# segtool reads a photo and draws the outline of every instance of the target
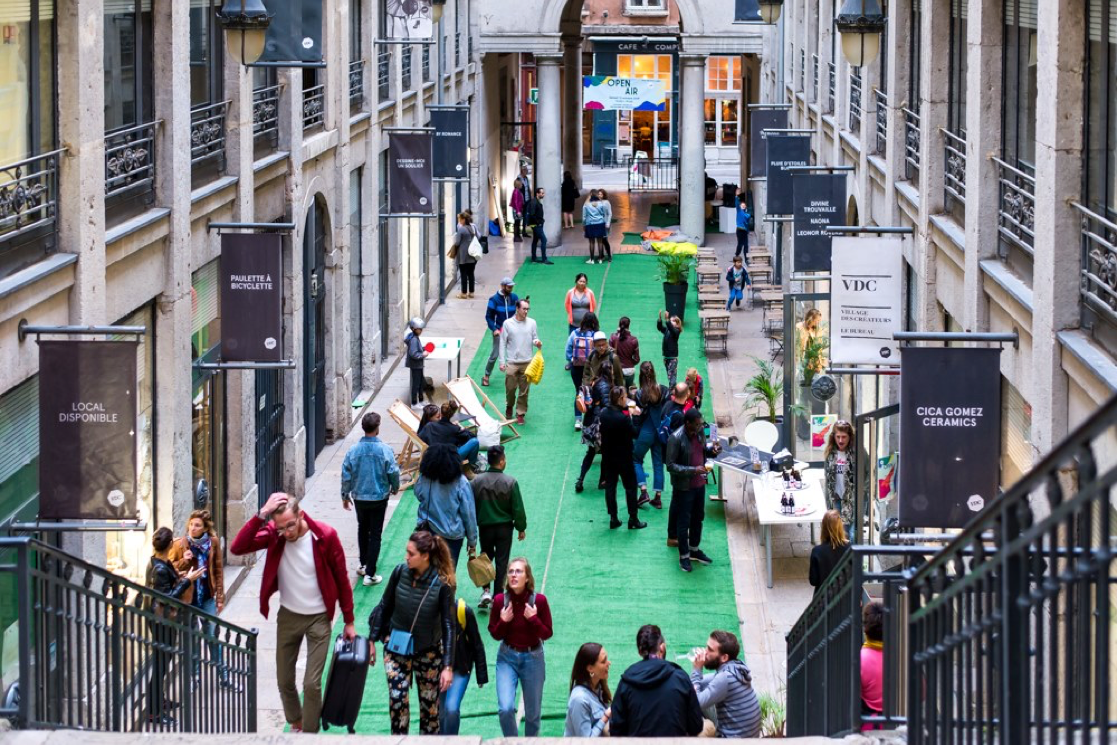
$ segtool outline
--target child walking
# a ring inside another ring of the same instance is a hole
[[[657,322],[657,329],[663,334],[662,351],[669,384],[673,388],[677,382],[678,356],[678,340],[682,330],[682,322],[678,316],[670,316],[667,310],[661,310]]]
[[[405,339],[406,349],[406,359],[405,364],[410,372],[410,391],[412,408],[420,407],[423,393],[424,375],[424,362],[429,353],[424,348],[419,338],[425,326],[425,322],[422,318],[414,317],[409,322],[409,332]]]
[[[751,279],[743,264],[743,260],[741,255],[736,255],[733,260],[733,264],[727,271],[726,276],[726,280],[729,286],[729,298],[726,308],[727,311],[731,310],[732,305],[736,300],[736,305],[739,309],[744,295],[744,289],[746,285],[752,286]]]

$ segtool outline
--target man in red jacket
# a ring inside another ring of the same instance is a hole
[[[322,696],[321,682],[331,635],[331,624],[336,606],[340,605],[345,623],[344,636],[355,639],[352,589],[349,582],[343,549],[335,530],[324,523],[316,522],[300,509],[297,498],[284,493],[273,493],[257,516],[252,517],[236,536],[228,549],[236,556],[267,549],[260,595],[260,611],[267,618],[270,598],[278,589],[280,596],[280,609],[277,616],[277,637],[276,656],[277,680],[286,720],[294,732],[316,733],[319,727]],[[295,680],[297,658],[304,638],[307,642],[307,660],[303,683],[303,700],[301,704]]]

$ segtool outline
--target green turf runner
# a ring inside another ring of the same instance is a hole
[[[587,265],[579,258],[557,257],[554,266],[525,264],[516,275],[518,295],[531,295],[533,316],[539,324],[546,367],[542,384],[533,387],[523,437],[507,444],[508,472],[519,480],[528,515],[527,541],[513,543],[512,556],[526,555],[532,563],[539,591],[547,595],[556,633],[546,644],[547,678],[544,690],[542,735],[562,736],[573,656],[583,641],[604,643],[614,663],[609,680],[614,690],[625,667],[636,661],[635,634],[641,623],[658,623],[667,638],[669,659],[705,642],[708,631],[719,628],[736,632],[739,627],[722,505],[708,501],[702,547],[714,560],[713,566],[697,566],[689,576],[679,569],[677,550],[665,546],[670,479],[665,488],[663,510],[640,510],[649,527],[641,531],[609,530],[603,491],[596,490],[600,460],[595,461],[582,495],[573,491],[584,449],[573,426],[573,386],[564,365],[567,324],[563,300],[577,272],[587,272],[590,286],[598,290],[608,270],[604,291],[598,294],[604,330],[611,334],[621,314],[632,317],[632,331],[640,340],[642,358],[654,361],[659,375],[664,375],[655,320],[664,300],[653,257],[619,254],[611,264]],[[495,679],[497,644],[483,628],[488,656],[490,683],[480,690],[473,679],[463,701],[461,734],[499,737]],[[390,733],[386,684],[379,645],[377,665],[370,672],[356,731],[365,735]],[[408,490],[385,530],[379,572],[386,577],[403,558],[405,542],[415,523],[416,501]],[[690,365],[707,378],[697,319],[696,297],[692,292],[690,318],[680,338],[680,380]],[[367,634],[367,617],[378,601],[384,585],[369,588],[358,584],[354,591],[358,633]],[[462,548],[459,594],[475,608],[480,595],[466,573]],[[468,373],[479,382],[490,347],[484,341],[469,367]],[[495,369],[487,393],[499,407],[504,405],[503,376]],[[418,733],[417,695],[412,691],[412,734]],[[708,381],[703,409],[709,417],[713,400]],[[621,517],[625,519],[623,488],[617,488]],[[478,613],[478,621],[484,628],[489,614]],[[650,456],[645,460],[651,488]],[[342,631],[339,617],[334,633]]]

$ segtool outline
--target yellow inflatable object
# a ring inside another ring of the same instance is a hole
[[[527,380],[532,384],[538,384],[542,378],[544,370],[544,360],[541,351],[536,351],[524,374]]]
[[[690,243],[652,242],[650,246],[659,254],[690,256],[697,256],[697,244]]]

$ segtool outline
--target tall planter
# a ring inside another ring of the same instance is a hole
[[[663,284],[665,301],[665,308],[671,316],[678,316],[680,319],[685,320],[685,314],[686,300],[688,289],[688,283],[676,284],[664,282]]]

